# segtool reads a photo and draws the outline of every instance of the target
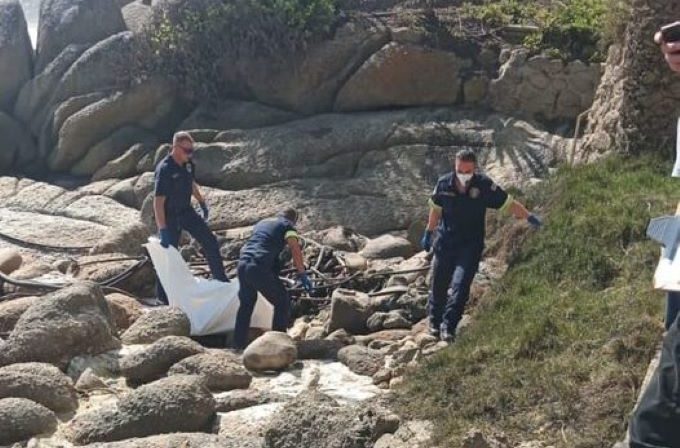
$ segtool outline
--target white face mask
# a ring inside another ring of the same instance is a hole
[[[471,179],[472,179],[473,175],[472,173],[465,174],[457,172],[456,171],[456,175],[459,180],[463,185],[467,185]]]

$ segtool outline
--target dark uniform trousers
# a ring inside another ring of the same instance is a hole
[[[178,213],[168,213],[166,216],[166,225],[170,235],[170,243],[173,247],[178,248],[181,232],[183,230],[187,231],[200,245],[203,249],[213,278],[220,281],[227,282],[228,280],[225,273],[216,237],[211,231],[205,221],[192,208],[188,208],[183,211]],[[163,303],[168,304],[167,295],[157,278],[157,296]]]
[[[647,388],[642,394],[639,402],[631,417],[629,425],[630,448],[673,448],[680,447],[680,317],[678,317],[670,327],[664,339],[659,364],[655,371]]]
[[[454,332],[463,315],[469,297],[471,285],[477,272],[483,251],[483,244],[476,242],[457,244],[435,252],[432,268],[432,286],[428,303],[430,324],[434,328],[446,327],[450,332]]]
[[[235,341],[236,347],[242,349],[248,345],[248,334],[251,319],[257,300],[258,291],[274,306],[274,313],[272,329],[276,331],[285,332],[290,318],[290,298],[283,284],[274,270],[260,265],[244,256],[239,262],[238,269],[238,275],[240,284],[239,295],[240,305],[235,324]]]

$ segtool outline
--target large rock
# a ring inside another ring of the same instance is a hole
[[[33,51],[23,10],[18,0],[3,0],[0,4],[0,109],[11,112],[20,89],[32,76],[33,56]]]
[[[306,114],[331,110],[335,96],[342,85],[368,57],[389,41],[388,31],[382,24],[366,19],[346,22],[337,29],[333,38],[312,45],[299,55],[284,59],[258,58],[243,60],[238,62],[239,73],[241,78],[258,101]],[[233,61],[223,61],[227,78],[233,78]]]
[[[385,356],[382,352],[359,345],[352,345],[342,348],[338,353],[338,359],[352,371],[359,375],[372,376],[384,367],[385,361]]]
[[[158,138],[151,132],[145,129],[135,126],[125,126],[118,129],[89,149],[85,157],[72,167],[71,173],[80,176],[90,176],[96,172],[110,161],[117,159],[135,144],[140,143],[148,147],[157,146],[158,142]]]
[[[12,397],[29,399],[40,404],[57,413],[73,412],[78,406],[78,398],[72,380],[55,367],[49,364],[33,363],[19,363],[0,368],[0,399]]]
[[[166,117],[171,113],[174,100],[174,93],[169,84],[156,80],[134,87],[128,91],[115,93],[80,110],[72,115],[65,121],[58,134],[58,144],[50,156],[49,165],[52,170],[64,170],[72,168],[80,160],[93,150],[94,146],[116,130],[127,125],[135,125],[148,129],[153,129]],[[116,154],[110,158],[115,159],[120,154]]]
[[[130,1],[122,8],[122,13],[127,29],[137,34],[141,34],[152,21],[153,17],[153,9],[151,5],[152,2],[148,0],[136,0]]]
[[[13,166],[20,166],[25,167],[26,164],[34,160],[37,155],[37,148],[28,130],[21,124],[13,118],[1,111],[0,112],[0,133],[3,137],[4,142],[0,150],[0,172],[6,171]]]
[[[41,4],[38,37],[36,48],[36,71],[40,72],[66,47],[70,44],[87,44],[92,45],[126,28],[122,16],[121,11],[115,0],[44,0]]]
[[[119,293],[114,293],[106,296],[106,300],[110,308],[115,325],[119,332],[122,332],[126,330],[136,321],[142,316],[144,312],[142,307],[136,299]]]
[[[65,366],[70,359],[77,355],[102,353],[120,346],[120,341],[115,337],[116,331],[108,306],[100,288],[91,283],[80,283],[55,292],[43,298],[28,309],[21,317],[7,340],[7,348],[0,353],[0,365],[24,362],[42,362]]]
[[[130,383],[135,384],[147,383],[163,377],[174,364],[186,358],[204,352],[203,347],[189,338],[176,336],[167,336],[157,341],[143,351],[131,354],[122,358],[120,362],[120,372]]]
[[[279,402],[286,401],[286,397],[269,392],[253,389],[239,389],[220,394],[215,396],[217,412],[226,413],[261,405]]]
[[[199,105],[182,123],[179,128],[184,130],[203,129],[229,130],[234,129],[252,129],[280,124],[292,121],[298,118],[297,114],[253,102],[227,100],[219,102],[209,102]]]
[[[105,443],[97,443],[85,446],[82,448],[192,448],[261,448],[259,441],[239,436],[234,437],[210,434],[196,433],[187,433],[185,434],[178,434],[160,435],[142,438],[131,439],[119,442]]]
[[[331,311],[327,329],[329,333],[342,328],[352,334],[362,334],[368,331],[366,324],[368,319],[373,311],[373,307],[367,294],[356,291],[338,289],[333,292],[331,303]]]
[[[173,307],[162,307],[164,308],[154,309],[145,314],[140,318],[122,335],[121,340],[126,344],[145,344],[152,343],[166,336],[189,336],[191,327],[190,322],[187,316],[181,309]]]
[[[524,188],[547,173],[565,154],[568,141],[539,130],[525,122],[479,112],[440,108],[436,109],[413,109],[372,113],[320,115],[282,125],[252,130],[228,131],[211,144],[198,144],[195,156],[199,184],[220,189],[205,188],[211,207],[211,224],[218,228],[244,227],[277,213],[283,203],[300,210],[300,225],[311,230],[325,229],[338,225],[348,226],[361,234],[373,236],[395,230],[408,228],[413,221],[422,219],[427,209],[427,197],[438,177],[451,170],[450,155],[463,148],[477,148],[481,167],[503,187]],[[151,202],[143,210],[145,222],[153,220]],[[258,207],[245,206],[257,202]]]
[[[274,416],[265,433],[265,448],[360,448],[371,447],[383,435],[397,430],[399,423],[398,418],[377,405],[367,405],[358,407],[341,405],[333,399],[319,392],[313,390],[304,392],[288,403]]]
[[[0,216],[4,232],[14,237],[37,243],[65,247],[83,247],[87,249],[102,243],[112,234],[126,233],[126,245],[139,245],[145,240],[148,233],[142,238],[138,235],[126,231],[139,220],[139,212],[102,195],[103,191],[95,189],[93,184],[77,189],[69,189],[50,184],[23,179],[5,177],[0,179]]]
[[[227,391],[235,389],[246,389],[251,385],[252,377],[235,356],[222,351],[211,351],[211,352],[199,354],[186,358],[172,366],[167,374],[172,375],[197,375],[203,377],[208,388],[217,391]]]
[[[155,149],[143,143],[137,143],[131,147],[116,159],[111,160],[105,165],[95,172],[92,177],[94,181],[105,179],[124,179],[133,177],[138,171],[138,165],[142,157],[152,153]]]
[[[57,419],[53,412],[41,405],[29,400],[22,398],[6,398],[0,400],[0,445],[7,446],[17,442],[25,441],[36,435],[52,433],[57,429]]]
[[[246,368],[256,371],[282,370],[287,368],[297,360],[297,348],[295,342],[285,333],[271,331],[266,333],[251,343],[244,352],[243,357],[243,361]]]
[[[70,44],[66,47],[43,71],[23,85],[18,95],[14,110],[14,116],[30,128],[33,135],[39,135],[47,114],[48,104],[61,78],[86,49],[85,45]]]
[[[377,332],[382,330],[401,329],[407,329],[411,328],[411,322],[402,315],[402,313],[395,311],[389,312],[379,312],[372,315],[367,321],[367,326],[371,332]]]
[[[408,258],[415,253],[412,244],[407,240],[405,238],[397,237],[388,234],[368,241],[360,254],[367,259],[382,259],[402,257],[403,258]]]
[[[138,74],[134,67],[134,60],[139,50],[138,38],[129,32],[122,32],[111,36],[87,49],[66,72],[55,89],[52,100],[54,102],[63,101],[71,97],[102,91],[121,90],[131,84],[137,84],[131,80]]]
[[[70,421],[65,431],[67,438],[72,442],[79,445],[97,442],[110,442],[138,437],[179,432],[199,432],[207,430],[215,414],[215,400],[198,377],[184,376],[177,376],[164,379],[141,387],[120,399],[115,407],[101,407],[77,416]]]
[[[491,82],[489,93],[491,106],[495,111],[534,118],[572,120],[591,106],[602,72],[602,65],[594,63],[587,65],[578,60],[566,63],[559,59],[552,59],[541,55],[530,57],[527,49],[519,49],[513,51],[499,71],[499,77]]]
[[[35,303],[41,299],[37,297],[25,297],[8,301],[0,302],[0,334],[6,334],[11,332],[22,315]]]
[[[342,251],[355,252],[359,252],[366,245],[366,238],[359,235],[350,228],[340,226],[336,226],[324,231],[321,236],[321,243],[332,248]]]
[[[350,111],[380,109],[396,107],[455,104],[458,100],[461,87],[459,72],[470,65],[470,61],[463,60],[453,53],[412,45],[405,45],[393,42],[388,44],[369,58],[339,91],[334,108],[339,111]]]

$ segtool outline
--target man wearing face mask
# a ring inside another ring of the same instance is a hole
[[[172,150],[157,166],[155,172],[155,184],[154,211],[162,247],[166,248],[170,246],[177,248],[182,230],[187,231],[201,246],[205,253],[213,278],[220,281],[228,282],[223,266],[216,237],[210,230],[206,222],[210,213],[206,203],[194,178],[195,164],[191,161],[194,149],[194,141],[190,134],[185,132],[179,132],[174,135]],[[168,304],[167,296],[159,281],[157,281],[157,291],[158,299],[163,303]],[[202,218],[192,207],[191,202],[192,196],[196,199],[202,212]]]
[[[433,246],[433,232],[437,229],[437,237],[434,246],[434,256],[432,268],[432,283],[428,306],[430,325],[430,334],[447,342],[452,342],[455,338],[456,329],[462,317],[469,295],[472,282],[477,272],[484,247],[486,210],[490,208],[508,211],[517,218],[527,220],[532,227],[537,228],[542,225],[540,218],[528,212],[522,204],[516,201],[488,177],[476,172],[477,164],[476,154],[470,150],[464,150],[456,154],[454,171],[440,178],[430,198],[430,211],[427,229],[421,241],[423,248],[428,252]],[[448,295],[449,287],[452,293]]]

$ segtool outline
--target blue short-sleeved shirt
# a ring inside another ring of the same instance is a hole
[[[190,208],[194,181],[194,164],[190,161],[182,166],[178,165],[172,157],[168,154],[157,166],[155,172],[155,196],[162,196],[166,197],[165,206],[166,215],[180,213]]]
[[[434,250],[444,250],[458,244],[478,243],[483,246],[485,237],[485,224],[486,212],[487,208],[500,209],[508,206],[512,198],[499,186],[488,177],[482,174],[476,173],[469,182],[466,192],[462,193],[458,191],[455,185],[455,173],[451,172],[439,179],[430,199],[430,206],[441,210],[442,216],[438,227],[439,237]]]
[[[264,267],[277,267],[279,256],[285,247],[287,239],[292,237],[299,238],[298,234],[292,222],[282,217],[267,219],[261,221],[254,226],[253,234],[249,240],[241,250],[241,258],[256,262]]]

